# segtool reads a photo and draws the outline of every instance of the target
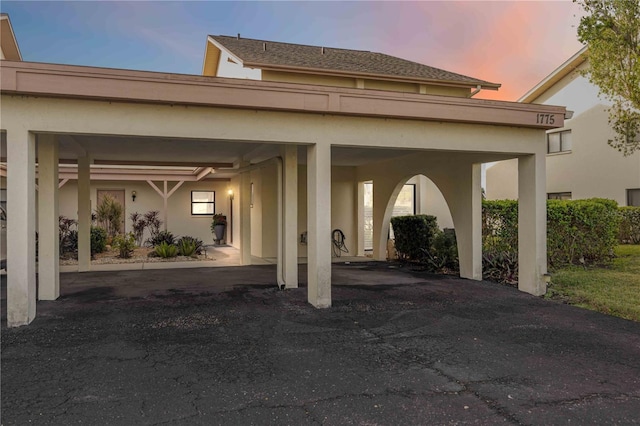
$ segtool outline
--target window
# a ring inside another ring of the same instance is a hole
[[[555,193],[548,193],[547,195],[547,199],[552,200],[571,200],[572,198],[572,193],[570,192],[557,192]]]
[[[367,181],[364,185],[364,242],[365,250],[373,250],[373,184]],[[416,214],[416,184],[405,184],[399,194],[393,209],[392,217],[397,216],[411,215]]]
[[[549,154],[554,153],[566,152],[570,152],[572,148],[572,138],[571,129],[566,131],[554,132],[547,134],[547,151]]]
[[[627,206],[633,206],[640,207],[640,188],[636,189],[627,189]]]
[[[191,191],[191,215],[213,215],[215,211],[215,191]]]

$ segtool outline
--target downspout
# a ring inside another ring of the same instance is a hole
[[[273,162],[276,162],[277,174],[277,259],[277,284],[280,289],[285,289],[285,282],[283,270],[283,240],[282,231],[284,227],[283,206],[283,187],[284,183],[283,178],[283,159],[279,155],[278,157],[274,157],[255,164],[239,168],[219,168],[220,171],[233,171],[238,173],[242,173],[261,168],[266,166]]]
[[[482,90],[482,86],[481,85],[477,85],[476,89],[474,91],[470,93],[468,97],[470,98],[477,94],[478,93]]]

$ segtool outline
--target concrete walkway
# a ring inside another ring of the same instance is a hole
[[[306,304],[306,288],[284,291],[274,288],[275,266],[149,271],[97,272],[62,275],[63,297],[56,302],[38,302],[38,316],[31,326],[2,330],[2,424],[189,425],[423,424],[635,424],[640,417],[640,324],[540,299],[497,284],[470,281],[390,268],[386,263],[333,265],[333,308],[319,311]],[[303,283],[306,271],[304,265],[299,273]]]

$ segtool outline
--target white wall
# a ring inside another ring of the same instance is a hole
[[[262,78],[260,69],[244,68],[240,63],[236,63],[234,59],[231,58],[229,54],[224,51],[221,51],[218,66],[217,76],[220,77],[239,78],[246,79],[261,80]]]
[[[169,199],[167,228],[176,236],[191,236],[199,238],[206,244],[213,244],[213,238],[210,228],[211,216],[197,216],[191,215],[191,190],[214,190],[216,194],[215,212],[229,215],[229,205],[227,191],[230,186],[229,182],[216,180],[204,180],[199,182],[185,182]],[[143,214],[151,210],[158,210],[161,218],[164,222],[163,207],[163,199],[145,181],[94,181],[91,185],[91,202],[92,210],[96,209],[97,189],[125,189],[125,231],[128,232],[132,230],[129,217],[131,213],[136,212]],[[59,191],[59,214],[77,220],[77,181],[69,181]],[[137,193],[136,202],[132,201],[131,193],[134,189]],[[163,187],[162,182],[156,184],[161,190]],[[170,189],[175,182],[169,182]],[[145,239],[149,236],[147,231]]]
[[[417,214],[426,214],[436,216],[438,225],[440,229],[449,228],[453,228],[453,220],[447,203],[438,187],[429,179],[422,174],[411,179],[408,183],[417,183],[416,200]]]

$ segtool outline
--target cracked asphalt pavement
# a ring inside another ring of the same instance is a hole
[[[497,284],[456,279],[372,263],[333,266],[332,308],[318,311],[306,303],[306,287],[281,291],[271,284],[276,274],[274,266],[71,274],[61,275],[62,297],[54,302],[38,302],[38,316],[30,326],[8,329],[2,325],[2,425],[72,425],[194,425],[315,425],[566,424],[637,424],[640,420],[640,324],[537,298]],[[301,265],[300,278],[305,281],[305,267]]]

